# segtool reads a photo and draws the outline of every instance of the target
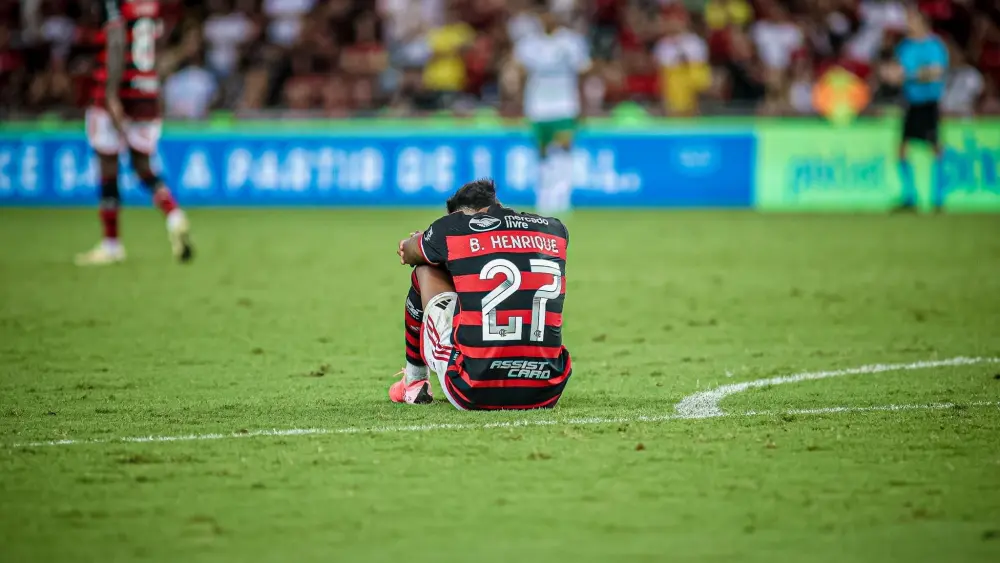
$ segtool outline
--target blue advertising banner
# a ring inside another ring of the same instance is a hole
[[[512,205],[532,205],[538,165],[537,153],[528,134],[500,130],[475,133],[433,134],[403,131],[365,135],[308,134],[166,133],[160,145],[160,164],[163,174],[184,205],[241,206],[299,205],[436,206],[463,183],[478,177],[495,177],[501,199]],[[753,204],[755,140],[751,130],[721,134],[693,129],[684,132],[582,133],[574,151],[574,204],[581,206],[749,207]],[[97,198],[97,163],[82,134],[40,133],[0,135],[0,205],[37,206],[93,205]],[[126,202],[148,202],[148,196],[130,172],[119,182]]]

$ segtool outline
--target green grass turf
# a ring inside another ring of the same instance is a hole
[[[424,408],[388,404],[385,390],[402,362],[402,305],[408,270],[395,264],[395,241],[434,218],[429,211],[194,211],[200,257],[188,268],[170,262],[161,221],[150,211],[129,209],[122,219],[131,260],[118,267],[84,270],[69,263],[98,234],[93,211],[0,210],[0,529],[0,559],[7,561],[276,561],[761,561],[1000,561],[1000,408],[972,404],[1000,401],[1000,363],[854,376],[753,389],[727,398],[721,406],[731,412],[949,402],[960,406],[943,410],[744,416],[697,420],[271,437],[138,444],[115,443],[14,447],[35,440],[163,436],[269,429],[365,427],[669,414],[683,396],[718,385],[804,371],[966,356],[1000,356],[1000,218],[981,216],[764,216],[740,213],[579,212],[572,218],[565,336],[577,369],[556,412],[460,413],[441,401]]]

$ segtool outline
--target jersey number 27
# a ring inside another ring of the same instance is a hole
[[[519,290],[522,279],[521,273],[513,262],[505,259],[495,259],[486,264],[480,273],[480,280],[489,280],[501,275],[506,278],[500,285],[486,295],[482,301],[482,340],[487,341],[517,341],[522,339],[523,319],[519,316],[512,316],[506,325],[498,325],[497,314],[498,306]],[[531,315],[532,319],[529,341],[542,341],[544,337],[546,309],[548,300],[558,298],[561,293],[562,276],[558,263],[543,259],[530,259],[531,273],[552,274],[552,283],[545,284],[536,291],[532,303]]]

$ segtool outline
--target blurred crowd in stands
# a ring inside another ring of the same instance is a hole
[[[536,13],[540,8],[554,11],[587,40],[595,66],[581,83],[586,115],[602,115],[625,102],[641,105],[652,113],[672,115],[735,113],[791,115],[812,113],[811,92],[818,75],[838,64],[869,83],[876,100],[889,101],[893,93],[877,84],[877,64],[892,57],[892,47],[905,32],[905,6],[900,0],[160,0],[163,24],[158,50],[166,114],[183,118],[202,118],[214,111],[311,116],[408,115],[442,111],[461,114],[492,107],[505,116],[520,113],[519,79],[511,57],[512,45],[522,37],[541,32]],[[94,36],[99,30],[95,0],[0,0],[0,111],[6,115],[54,112],[71,116],[85,108],[95,57]],[[1000,2],[993,0],[919,0],[918,4],[952,53],[944,109],[953,114],[991,113],[1000,111]]]

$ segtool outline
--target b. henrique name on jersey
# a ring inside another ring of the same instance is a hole
[[[435,221],[421,239],[421,251],[428,262],[445,267],[451,275],[459,298],[454,320],[454,350],[445,382],[451,395],[460,403],[473,404],[480,408],[538,408],[554,406],[572,372],[569,352],[562,343],[562,314],[565,295],[565,274],[568,231],[558,219],[538,216],[495,205],[473,216],[455,213]]]

